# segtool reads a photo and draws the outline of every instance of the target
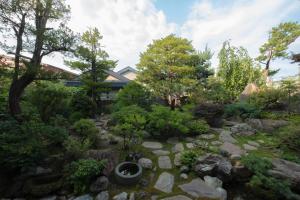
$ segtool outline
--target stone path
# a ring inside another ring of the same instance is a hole
[[[160,200],[193,200],[185,196],[181,195],[176,195],[178,196],[168,197]]]
[[[226,130],[225,130],[221,131],[221,132],[219,136],[219,140],[224,142],[235,143],[237,142],[236,139],[235,139],[231,136],[231,132]]]
[[[170,151],[162,150],[153,150],[152,153],[158,156],[165,156],[170,154]]]
[[[172,148],[172,152],[175,153],[181,152],[184,151],[184,147],[182,143],[179,143],[175,144],[176,145]]]
[[[221,145],[220,149],[222,153],[223,154],[224,154],[228,156],[235,155],[241,155],[245,154],[245,151],[243,150],[238,146],[234,144],[227,142],[225,142],[225,143]]]
[[[159,142],[152,142],[146,141],[142,143],[142,146],[146,148],[153,149],[160,149],[164,146]]]
[[[169,156],[159,156],[158,159],[158,164],[159,168],[164,169],[172,169],[172,164]]]
[[[174,182],[174,176],[171,174],[167,172],[163,172],[159,177],[157,181],[154,186],[155,189],[156,187],[156,189],[166,193],[171,193],[173,188]]]

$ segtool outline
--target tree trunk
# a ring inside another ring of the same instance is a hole
[[[176,104],[176,99],[175,98],[171,98],[170,106],[171,110],[175,110]]]

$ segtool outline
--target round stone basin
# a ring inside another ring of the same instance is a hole
[[[139,164],[131,162],[121,162],[115,169],[115,176],[117,183],[124,185],[132,185],[138,183],[141,178],[142,174],[142,168]]]

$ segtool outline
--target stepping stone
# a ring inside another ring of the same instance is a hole
[[[192,149],[196,147],[197,146],[193,143],[186,143],[186,147],[189,149]]]
[[[172,137],[167,139],[167,143],[172,144],[177,144],[179,140],[178,137]]]
[[[259,147],[260,147],[260,144],[254,141],[248,141],[248,144],[252,146]]]
[[[213,141],[212,140],[211,145],[218,146],[222,144],[224,144],[220,141]]]
[[[257,147],[249,145],[250,144],[243,144],[243,148],[246,150],[250,151],[257,150]]]
[[[243,150],[238,146],[228,142],[226,142],[220,146],[221,155],[222,154],[224,154],[228,156],[235,155],[241,155],[245,154],[245,151]]]
[[[171,174],[167,172],[163,172],[159,177],[156,183],[155,182],[154,188],[160,191],[167,193],[171,193],[172,191],[172,190],[174,183],[174,176]]]
[[[181,195],[176,195],[178,196],[168,197],[160,200],[193,200],[188,197]]]
[[[258,140],[259,143],[264,144],[265,143],[264,140]]]
[[[159,168],[164,169],[172,169],[172,164],[169,156],[159,156],[158,161]]]
[[[199,138],[209,140],[215,138],[215,135],[213,134],[203,134],[198,137]]]
[[[170,154],[170,152],[165,150],[153,150],[152,153],[158,156],[165,156]]]
[[[179,185],[178,187],[185,192],[195,198],[203,198],[216,199],[220,199],[221,197],[221,195],[219,191],[212,187],[206,184],[202,179],[198,178],[194,179],[190,182],[186,184]]]
[[[191,137],[187,137],[185,138],[186,142],[194,142],[195,140],[196,139]]]
[[[74,200],[93,200],[93,196],[92,198],[89,194],[86,194],[75,198]]]
[[[179,143],[175,144],[176,145],[172,148],[172,152],[175,153],[181,152],[184,151],[184,147],[182,143]]]
[[[181,160],[180,162],[181,154],[182,153],[177,153],[176,155],[175,153],[174,161],[174,165],[178,167],[179,166],[181,166]]]
[[[235,139],[231,136],[231,132],[229,131],[224,130],[220,133],[219,138],[219,140],[224,142],[235,143],[237,142],[236,139]]]
[[[145,141],[147,142],[143,142],[142,145],[143,147],[151,149],[161,149],[163,147],[161,143],[159,142],[153,142]]]

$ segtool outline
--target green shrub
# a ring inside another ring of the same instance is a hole
[[[75,193],[79,194],[83,193],[87,191],[87,188],[93,178],[101,174],[105,166],[106,162],[105,160],[101,161],[97,161],[92,159],[82,159],[71,163],[69,170],[70,170],[70,172],[69,179],[70,183],[73,187]]]
[[[282,90],[274,88],[267,88],[263,90],[262,90],[259,92],[252,94],[248,100],[250,102],[258,107],[263,110],[269,109],[273,109],[282,108],[282,98],[284,97],[284,93]]]
[[[298,124],[294,124],[286,127],[284,127],[279,130],[280,146],[290,151],[300,154],[300,139],[299,141],[300,135],[300,125]]]
[[[70,105],[73,114],[74,112],[82,114],[80,118],[75,118],[78,120],[81,118],[85,118],[92,117],[94,110],[96,107],[96,106],[92,99],[88,96],[86,91],[84,89],[80,89],[74,93],[71,100]],[[77,115],[78,117],[78,114]]]
[[[80,120],[75,122],[72,127],[77,134],[84,139],[88,139],[92,142],[94,142],[97,136],[98,130],[95,124],[92,120],[88,119],[80,119]]]
[[[74,137],[68,137],[68,138],[64,143],[64,147],[66,150],[67,155],[72,159],[77,159],[83,156],[86,151],[91,147],[91,142],[89,139],[79,140]]]
[[[117,125],[113,127],[113,132],[123,137],[124,145],[123,147],[126,148],[128,147],[129,141],[130,143],[133,139],[142,137],[143,130],[145,129],[147,114],[144,109],[137,106],[138,105],[133,105],[131,106],[123,107],[118,111],[114,113],[113,114],[113,118],[117,124]]]
[[[199,155],[196,151],[190,150],[182,152],[181,157],[180,155],[180,160],[181,164],[185,165],[191,168],[195,165],[196,162],[198,157],[199,157]]]
[[[238,102],[238,103],[227,105],[225,108],[225,116],[228,117],[239,117],[243,119],[250,118],[259,118],[261,113],[261,110],[255,106],[251,104],[244,102]]]
[[[272,164],[268,159],[259,157],[251,154],[243,157],[241,161],[249,170],[253,172],[254,175],[252,177],[249,183],[250,186],[258,190],[262,190],[263,189],[268,191],[272,191],[273,194],[275,194],[272,198],[278,199],[282,199],[283,197],[287,199],[293,199],[294,195],[290,188],[290,183],[277,179],[273,177],[268,174],[268,170],[272,169]]]
[[[210,127],[209,126],[206,121],[202,120],[192,120],[187,123],[188,129],[189,127],[189,131],[188,133],[192,135],[195,135],[204,134],[208,132]]]
[[[152,100],[151,94],[145,87],[140,84],[137,83],[133,81],[129,83],[123,88],[123,89],[119,91],[116,98],[116,102],[115,106],[116,110],[120,109],[120,108],[132,105],[136,105],[143,108],[147,108],[146,109],[150,107]]]
[[[48,122],[49,118],[54,116],[58,114],[62,115],[67,116],[69,112],[69,104],[72,94],[68,87],[64,86],[63,84],[50,82],[51,81],[44,81],[42,82],[37,83],[39,84],[34,85],[27,90],[25,94],[26,100],[29,102],[38,109],[38,111],[43,121]]]

